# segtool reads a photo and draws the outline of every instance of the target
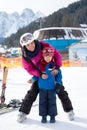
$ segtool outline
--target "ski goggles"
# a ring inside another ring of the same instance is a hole
[[[21,40],[22,42],[23,43],[27,43],[29,41],[30,42],[34,40],[34,37],[32,35],[28,34],[24,36],[24,38],[23,36]]]
[[[43,49],[42,53],[43,51],[43,54],[50,53],[54,53],[54,50],[51,48],[47,48]]]

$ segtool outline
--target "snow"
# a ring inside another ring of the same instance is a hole
[[[38,113],[38,96],[37,99],[33,105],[33,106],[30,113],[27,117],[27,120],[22,123],[18,123],[17,120],[18,110],[6,114],[0,115],[0,130],[31,130],[35,129],[42,130],[87,130],[87,104],[86,106],[87,100],[87,68],[85,67],[62,67],[63,79],[64,86],[68,93],[73,105],[75,114],[75,120],[73,121],[69,121],[65,112],[63,111],[61,103],[59,99],[57,97],[57,102],[58,114],[56,117],[56,123],[51,124],[50,122],[49,124],[49,118],[48,116],[48,121],[46,124],[42,124],[41,122],[41,118]],[[27,81],[31,76],[22,68],[12,68],[14,69],[9,69],[8,72],[6,94],[6,103],[10,101],[12,99],[23,99],[28,89],[29,90],[30,88],[30,84],[27,83]],[[2,79],[2,71],[0,71],[0,79]],[[3,82],[0,82],[0,86],[2,83]]]

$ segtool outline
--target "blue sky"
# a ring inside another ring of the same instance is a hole
[[[32,9],[35,13],[38,11],[40,11],[46,15],[48,15],[54,12],[55,11],[56,11],[61,8],[66,7],[70,4],[74,2],[78,1],[80,0],[1,0],[0,3],[0,12],[2,11],[6,11],[8,13],[12,13],[16,11],[20,14],[23,10],[23,9],[28,8]]]

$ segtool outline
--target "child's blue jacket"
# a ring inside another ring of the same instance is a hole
[[[38,77],[34,76],[31,78],[35,81],[39,80],[38,81],[38,85],[40,89],[45,89],[48,90],[56,88],[55,87],[56,82],[58,82],[60,85],[62,82],[62,76],[61,71],[62,70],[58,69],[58,74],[56,76],[51,73],[52,71],[51,67],[50,69],[51,63],[53,66],[53,62],[49,63],[48,63],[45,68],[45,72],[43,73],[45,73],[49,76],[48,77],[47,79],[43,79],[42,77]]]

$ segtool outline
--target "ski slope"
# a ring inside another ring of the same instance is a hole
[[[56,123],[51,124],[50,122],[49,124],[49,118],[48,116],[48,121],[46,124],[42,124],[41,122],[41,118],[38,113],[38,96],[37,99],[33,105],[33,106],[30,113],[27,117],[27,120],[22,123],[18,123],[17,120],[18,110],[6,114],[0,115],[0,130],[31,130],[35,129],[42,130],[87,130],[87,90],[87,68],[85,67],[64,67],[60,69],[62,69],[63,77],[63,82],[66,89],[68,93],[73,105],[75,114],[75,120],[73,121],[69,121],[65,112],[63,111],[61,103],[59,99],[57,97],[57,102],[58,114],[56,117]],[[30,84],[27,83],[27,81],[31,76],[22,68],[16,68],[12,69],[9,69],[8,72],[6,94],[6,103],[7,103],[12,99],[23,99],[28,89],[29,91],[30,87]],[[2,79],[2,71],[0,71],[0,79]],[[0,82],[0,87],[1,85],[1,80]]]

